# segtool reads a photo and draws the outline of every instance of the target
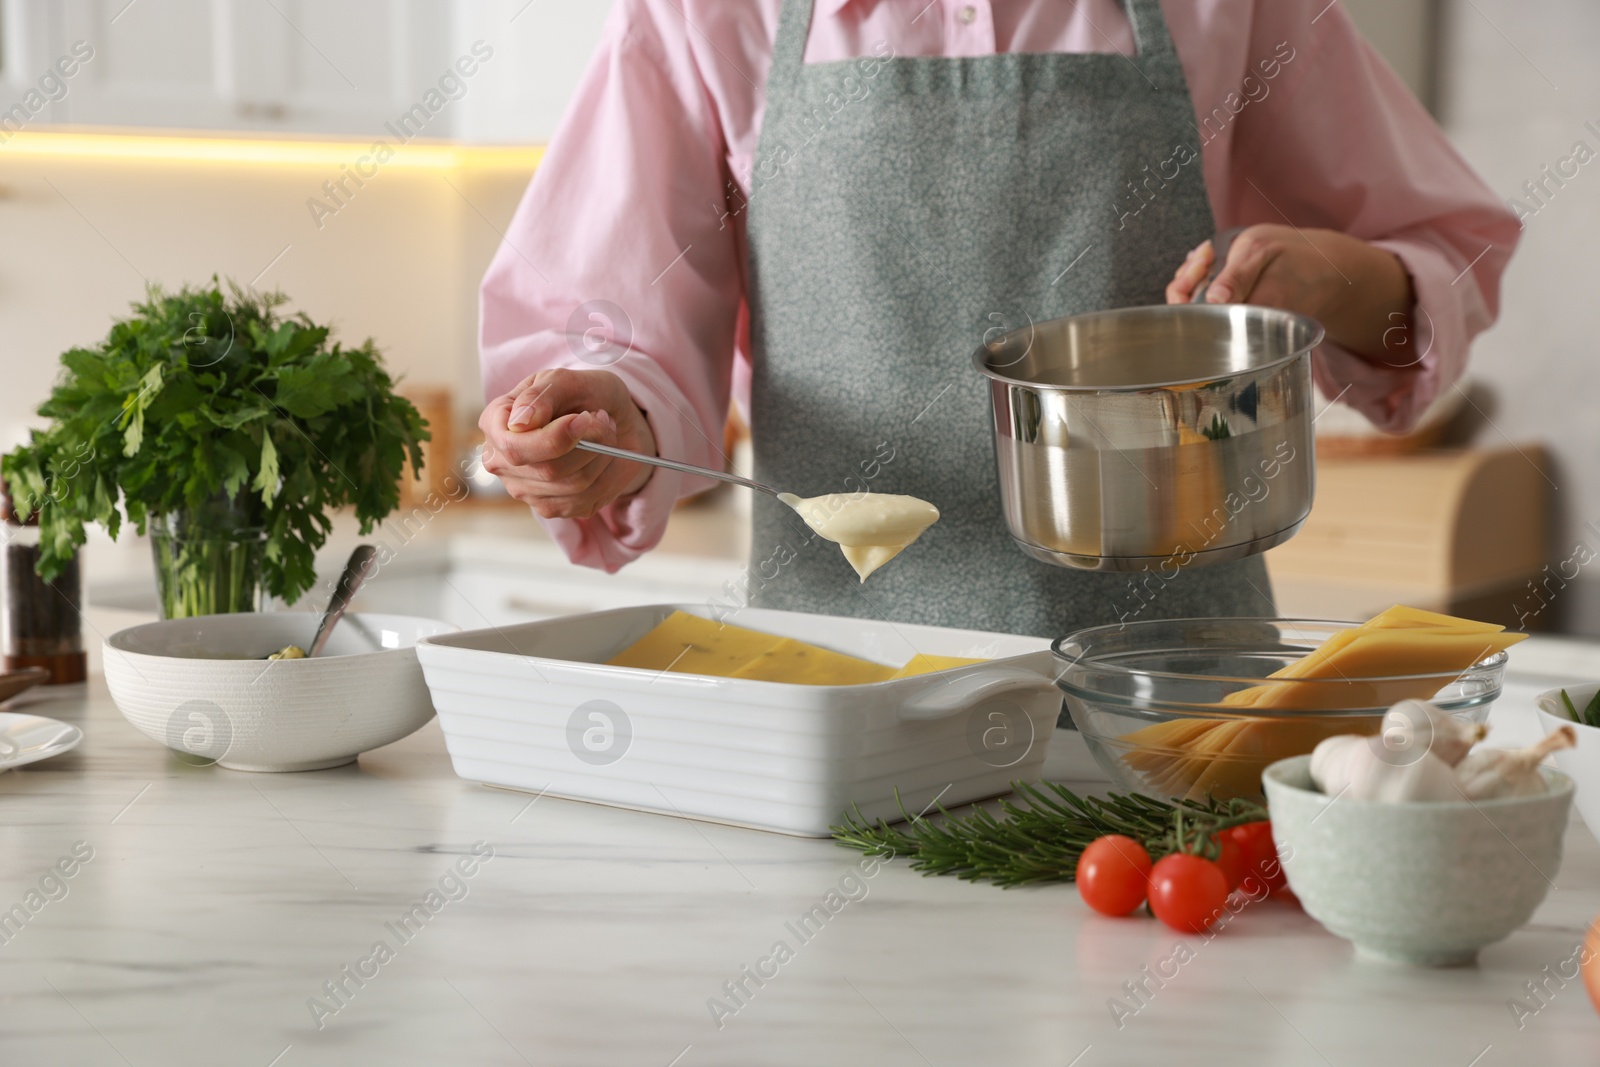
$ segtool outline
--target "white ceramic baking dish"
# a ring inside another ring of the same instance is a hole
[[[720,613],[705,605],[659,605],[621,609],[429,638],[417,650],[456,772],[467,780],[568,798],[820,838],[856,806],[868,819],[901,818],[895,792],[913,815],[938,802],[948,807],[1008,792],[1012,781],[1038,779],[1060,708],[1047,639],[754,609]],[[899,667],[917,653],[988,659],[988,663],[871,685],[815,686],[705,677],[607,666],[604,662],[639,639],[676,609]]]

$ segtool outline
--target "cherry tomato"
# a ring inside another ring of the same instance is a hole
[[[1218,856],[1214,861],[1223,872],[1230,890],[1238,889],[1250,871],[1244,851],[1231,829],[1212,836],[1218,847]]]
[[[1150,878],[1149,901],[1152,912],[1169,927],[1186,933],[1199,933],[1209,928],[1223,913],[1229,891],[1226,876],[1216,863],[1194,855],[1177,853],[1164,857],[1154,865]]]
[[[1122,835],[1106,835],[1091,843],[1082,853],[1076,868],[1075,879],[1080,894],[1085,903],[1099,913],[1110,916],[1126,916],[1146,901],[1148,881],[1152,866],[1148,853],[1138,841]]]
[[[1264,881],[1269,892],[1275,894],[1285,892],[1287,884],[1271,833],[1270,822],[1262,821],[1235,827],[1223,832],[1224,837],[1231,838],[1238,847],[1242,860],[1242,868],[1246,877],[1253,875]],[[1255,895],[1254,886],[1244,886],[1247,892]],[[1233,887],[1238,888],[1242,884],[1242,880]]]
[[[1600,918],[1597,918],[1594,924],[1590,927],[1581,956],[1582,960],[1582,974],[1584,983],[1597,1012],[1600,1012]]]

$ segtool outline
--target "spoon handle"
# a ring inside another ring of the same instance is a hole
[[[334,627],[344,613],[355,594],[372,570],[376,555],[375,546],[363,544],[357,547],[352,553],[341,575],[331,600],[323,616],[310,646],[306,651],[306,658],[315,658],[321,653]]]
[[[1195,287],[1189,303],[1204,303],[1206,293],[1211,283],[1222,271],[1225,265],[1233,242],[1243,231],[1244,227],[1235,227],[1218,232],[1212,239],[1214,255],[1212,268],[1205,278]]]
[[[577,448],[604,455],[672,470],[687,474],[719,480],[775,496],[780,496],[779,491],[761,483],[732,474],[694,465],[647,455],[592,442],[579,440],[576,444]]]

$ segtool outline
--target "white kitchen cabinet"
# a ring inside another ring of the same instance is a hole
[[[67,94],[33,115],[32,124],[156,127],[389,137],[384,128],[422,100],[480,40],[494,53],[466,82],[465,90],[430,118],[424,134],[477,142],[542,142],[550,139],[595,46],[613,0],[0,0],[0,112],[12,106],[79,40],[94,48],[94,58],[70,81]],[[1436,0],[1345,0],[1351,16],[1425,102],[1431,101]]]
[[[354,606],[360,611],[417,614],[443,619],[468,630],[512,625],[563,616],[648,604],[730,602],[729,583],[737,583],[742,567],[736,562],[675,557],[659,553],[647,556],[614,575],[570,564],[555,546],[468,536],[453,538],[444,544],[400,552],[360,592]],[[328,561],[338,561],[339,553],[331,554]]]
[[[599,36],[610,2],[560,3],[535,0],[0,0],[0,86],[0,111],[12,106],[79,41],[93,49],[93,58],[66,82],[66,92],[30,118],[33,129],[60,124],[306,133],[397,139],[393,127],[420,104],[429,107],[427,122],[405,133],[479,141],[519,142],[548,140]]]
[[[614,575],[572,565],[555,545],[526,538],[463,535],[429,538],[407,545],[390,542],[381,531],[371,539],[391,550],[380,549],[380,566],[352,602],[355,611],[415,615],[442,619],[469,631],[624,607],[669,603],[736,605],[743,567],[739,561],[652,553]],[[118,545],[98,541],[91,547],[88,595],[93,609],[106,617],[106,628],[95,637],[154,618],[157,608],[154,578],[143,539],[128,538]],[[319,588],[297,604],[296,610],[316,610],[325,602],[355,540],[344,538],[318,555]]]

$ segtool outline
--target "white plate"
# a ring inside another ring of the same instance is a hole
[[[76,726],[46,717],[26,714],[0,712],[0,771],[32,763],[64,753],[76,747],[83,739],[83,732]]]

